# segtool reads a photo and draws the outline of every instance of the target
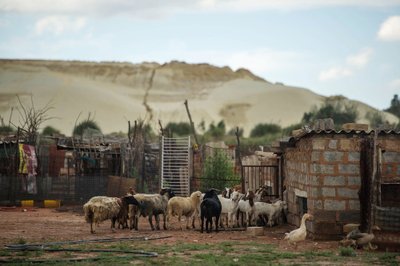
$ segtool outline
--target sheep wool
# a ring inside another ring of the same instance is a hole
[[[85,219],[87,223],[96,224],[106,220],[111,219],[117,216],[120,210],[121,206],[121,201],[119,198],[113,197],[100,196],[96,196],[91,198],[88,202],[83,205],[83,209],[85,214]],[[95,231],[91,230],[93,232]]]

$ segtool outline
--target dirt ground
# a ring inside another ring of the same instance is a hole
[[[289,245],[283,238],[285,233],[295,228],[288,225],[277,226],[270,228],[265,228],[265,236],[251,236],[245,231],[221,231],[218,233],[213,232],[209,234],[205,233],[201,234],[198,230],[180,230],[176,218],[173,218],[170,230],[151,231],[147,219],[141,218],[139,222],[139,231],[131,231],[127,229],[118,229],[113,233],[110,228],[110,221],[106,221],[100,224],[96,231],[96,234],[91,234],[89,225],[85,222],[80,206],[66,208],[62,212],[55,209],[35,208],[12,208],[0,207],[0,246],[19,243],[22,239],[27,243],[38,243],[93,239],[113,237],[114,238],[138,236],[156,237],[171,236],[167,238],[153,241],[154,244],[162,244],[167,241],[170,244],[175,242],[196,243],[213,243],[229,241],[253,241],[257,243],[264,243],[273,244],[283,251],[326,251],[338,249],[338,242],[334,241],[317,241],[307,240],[296,247]]]

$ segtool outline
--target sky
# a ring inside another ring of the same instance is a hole
[[[137,63],[152,61],[163,63],[176,60],[192,63],[208,63],[218,66],[228,66],[235,70],[242,67],[271,82],[277,82],[309,89],[321,95],[343,95],[351,99],[362,101],[378,109],[388,108],[394,94],[400,94],[400,0],[207,0],[14,0],[0,0],[0,58],[15,59],[41,59],[97,61],[119,61]]]

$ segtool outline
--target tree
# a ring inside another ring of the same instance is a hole
[[[304,113],[302,120],[302,123],[311,123],[318,119],[333,118],[335,125],[340,126],[346,123],[351,123],[356,122],[358,116],[358,112],[356,106],[352,104],[345,102],[345,98],[342,96],[335,96],[331,97],[328,97],[324,102],[320,108],[315,107],[309,112]]]
[[[74,127],[73,132],[73,136],[79,136],[82,138],[84,134],[88,134],[92,136],[94,134],[101,134],[101,130],[96,121],[92,118],[91,119],[91,115],[89,112],[88,118],[85,120],[79,123]]]
[[[42,131],[42,135],[49,136],[57,134],[60,134],[60,131],[51,126],[46,126]]]
[[[7,135],[15,133],[15,131],[11,126],[7,126],[4,125],[0,126],[0,135]]]
[[[50,107],[50,103],[47,103],[44,107],[40,108],[36,108],[33,100],[33,96],[31,96],[31,102],[30,106],[26,104],[23,104],[19,96],[17,94],[17,98],[20,106],[16,109],[20,117],[19,122],[19,126],[15,125],[11,123],[14,127],[21,129],[23,134],[25,134],[29,141],[30,142],[35,142],[39,127],[46,121],[47,121],[53,118],[48,116],[48,112],[54,107]]]
[[[222,138],[225,134],[226,133],[226,129],[225,122],[222,120],[215,126],[213,122],[210,124],[209,129],[207,132],[207,134],[214,138],[218,139]]]
[[[271,123],[261,123],[259,124],[258,124],[251,130],[250,137],[260,137],[264,136],[268,134],[276,134],[281,132],[282,130],[282,129],[279,125]]]
[[[202,184],[202,189],[214,188],[221,189],[221,190],[225,187],[232,187],[232,186],[240,183],[240,177],[234,173],[233,164],[229,160],[224,150],[216,149],[212,156],[207,157],[204,166],[204,171],[202,177],[204,180]]]
[[[400,118],[400,101],[397,94],[396,93],[391,101],[391,106],[384,111],[389,112],[395,115]]]
[[[169,122],[165,128],[164,130],[167,132],[171,132],[172,135],[183,136],[187,136],[191,134],[191,127],[189,123],[185,122],[181,122],[177,123],[173,122]]]

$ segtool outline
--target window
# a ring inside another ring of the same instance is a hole
[[[381,187],[381,206],[384,207],[397,207],[399,206],[400,198],[400,184],[382,184]]]
[[[301,197],[297,196],[297,202],[300,218],[303,214],[307,213],[308,210],[307,205],[307,198],[305,197]]]

